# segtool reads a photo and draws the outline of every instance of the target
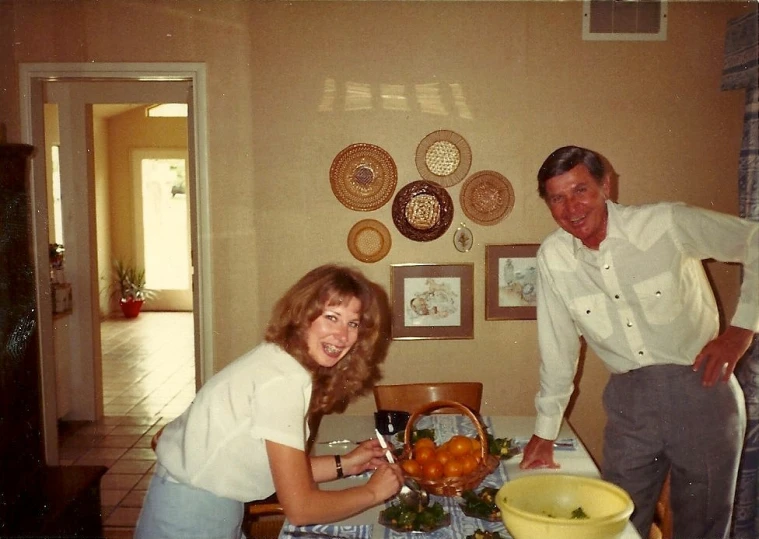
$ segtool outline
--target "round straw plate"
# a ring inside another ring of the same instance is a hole
[[[334,159],[330,168],[330,181],[333,192],[336,197],[342,204],[350,209],[358,211],[370,211],[378,209],[390,200],[397,185],[397,168],[391,156],[383,149],[375,145],[363,143],[355,143],[341,150]]]
[[[470,146],[462,136],[452,131],[446,130],[438,130],[427,135],[419,144],[416,151],[416,166],[422,178],[428,181],[434,182],[445,187],[450,187],[458,183],[465,178],[471,167],[472,156]]]
[[[399,231],[406,237],[415,241],[431,241],[443,235],[451,224],[453,216],[453,205],[451,197],[444,188],[435,183],[423,180],[418,180],[405,186],[397,193],[393,202],[392,213],[394,222]]]
[[[387,255],[390,249],[392,243],[390,234],[386,226],[379,221],[374,219],[366,219],[358,222],[353,226],[349,232],[347,241],[348,247],[352,255],[357,259],[363,262],[372,263],[379,261]]]
[[[485,170],[472,174],[464,183],[460,192],[460,201],[464,214],[479,225],[495,225],[509,214],[514,205],[514,194],[512,186],[508,179],[499,173],[491,170]]]

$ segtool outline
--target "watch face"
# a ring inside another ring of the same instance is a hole
[[[454,234],[454,244],[456,249],[460,252],[468,252],[472,248],[473,244],[473,235],[470,229],[468,228],[462,223],[456,230]]]

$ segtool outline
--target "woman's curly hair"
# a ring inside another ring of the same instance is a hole
[[[357,270],[347,267],[329,264],[318,267],[310,271],[291,287],[278,301],[274,307],[265,335],[265,341],[279,345],[312,373],[313,385],[309,414],[326,413],[345,406],[365,391],[375,372],[375,350],[381,327],[381,313],[377,297],[376,286]],[[334,367],[322,367],[309,355],[306,338],[312,322],[322,315],[325,308],[349,302],[353,297],[361,302],[361,314],[357,340],[346,355]]]

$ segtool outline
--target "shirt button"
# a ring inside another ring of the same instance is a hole
[[[587,311],[586,309],[586,314],[590,314],[591,312],[592,311],[588,309]]]
[[[660,297],[662,295],[661,291],[656,291],[655,295],[658,297]]]
[[[632,327],[633,325],[634,324],[630,321],[628,321],[626,325],[628,326],[626,327]]]
[[[620,296],[618,294],[614,296],[615,299],[619,299]]]
[[[639,351],[638,354],[639,356],[643,356],[644,354],[644,352],[643,351]]]
[[[608,270],[609,268],[610,270],[610,266],[611,265],[608,264],[604,265],[604,269]]]

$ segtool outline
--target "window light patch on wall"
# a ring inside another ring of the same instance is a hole
[[[148,106],[146,110],[148,117],[188,117],[188,104],[184,103],[166,103],[164,104],[160,104]]]
[[[667,0],[583,0],[583,40],[632,41],[665,41],[667,36]]]

